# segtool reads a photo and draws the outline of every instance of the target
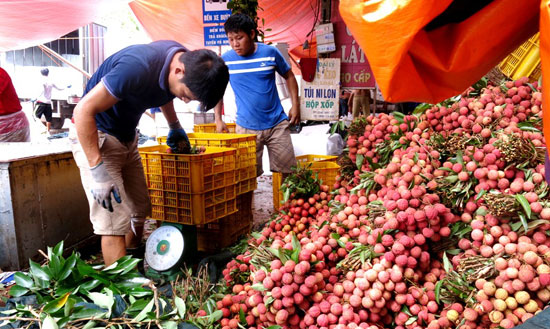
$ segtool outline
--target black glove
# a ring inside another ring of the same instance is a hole
[[[184,154],[188,154],[191,152],[191,148],[189,140],[187,135],[184,129],[180,125],[179,121],[177,121],[169,125],[170,129],[168,134],[166,144],[171,148],[173,153]]]

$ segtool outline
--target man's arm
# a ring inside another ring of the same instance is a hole
[[[174,107],[173,101],[171,101],[167,103],[161,106],[160,105],[161,111],[166,119],[169,126],[174,124],[179,123]]]
[[[298,89],[298,85],[295,77],[291,69],[285,74],[283,76],[287,83],[291,97],[292,106],[289,112],[290,123],[295,125],[300,123],[300,103]]]
[[[222,118],[223,100],[222,98],[214,108],[215,115],[216,131],[219,133],[225,132],[229,132],[229,131],[225,123]]]
[[[74,112],[74,117],[75,125],[79,141],[88,160],[90,167],[93,167],[97,165],[101,162],[101,156],[98,143],[98,138],[95,115],[110,108],[119,101],[109,93],[101,81],[87,94],[82,99],[76,106]]]

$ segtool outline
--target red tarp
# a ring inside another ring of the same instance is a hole
[[[202,0],[136,0],[129,4],[132,10],[146,31],[153,40],[166,39],[176,40],[191,49],[204,48],[202,13]],[[315,20],[315,9],[319,2],[315,0],[260,0],[259,5],[263,10],[259,10],[259,18],[265,20],[265,26],[271,30],[265,32],[266,41],[275,43],[282,42],[288,43],[290,49],[302,44],[306,36],[313,28]]]
[[[126,0],[1,0],[0,5],[0,51],[19,49],[39,45],[56,39],[91,22],[116,2],[130,2]]]

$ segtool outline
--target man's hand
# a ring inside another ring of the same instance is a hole
[[[92,180],[91,187],[91,191],[94,198],[102,207],[113,213],[113,209],[111,199],[111,192],[115,200],[119,203],[121,203],[120,193],[112,177],[107,171],[105,166],[102,161],[96,166],[91,168]]]
[[[300,122],[300,109],[299,104],[297,104],[292,106],[289,112],[289,116],[290,124],[295,125],[299,124]]]
[[[191,150],[190,142],[187,135],[185,131],[178,122],[179,127],[175,126],[171,127],[168,134],[167,139],[167,145],[171,148],[173,153],[184,154],[190,154]]]
[[[216,132],[219,133],[228,133],[229,131],[224,121],[219,120],[221,121],[216,121]]]

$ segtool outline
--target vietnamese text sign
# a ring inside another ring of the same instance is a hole
[[[301,84],[301,94],[300,98],[301,118],[303,120],[323,121],[334,120],[338,120],[339,108],[339,100],[340,64],[340,59],[330,58],[319,59],[315,77],[312,82],[307,82],[302,79]]]
[[[231,10],[227,9],[227,4],[228,0],[202,0],[203,6],[203,23],[224,23],[231,14]]]
[[[339,14],[338,5],[338,1],[333,1],[332,20],[334,27],[336,50],[330,57],[333,58],[339,58],[341,61],[341,87],[359,89],[375,87],[375,80],[370,66],[364,53],[354,38]]]
[[[214,46],[229,45],[229,42],[223,26],[204,26],[204,46]]]

